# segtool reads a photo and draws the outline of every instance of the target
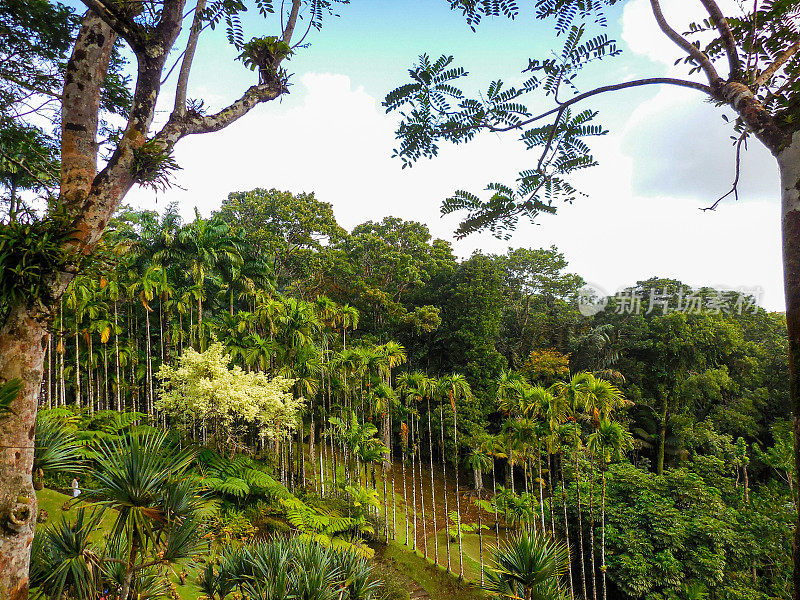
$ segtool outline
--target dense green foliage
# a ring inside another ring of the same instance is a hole
[[[571,272],[558,249],[511,249],[504,255],[477,254],[460,261],[421,224],[390,218],[343,231],[326,205],[309,196],[258,190],[231,195],[220,214],[184,224],[172,206],[162,215],[121,211],[84,275],[73,281],[52,330],[42,403],[56,407],[41,425],[58,418],[81,446],[80,461],[96,461],[103,447],[68,415],[77,410],[94,430],[118,440],[120,423],[107,420],[117,410],[135,410],[154,427],[168,427],[181,442],[205,444],[194,465],[220,510],[207,523],[215,545],[239,544],[291,531],[324,547],[371,557],[377,543],[399,540],[463,577],[489,554],[488,546],[531,526],[565,541],[572,559],[556,587],[580,597],[681,598],[702,584],[719,598],[778,598],[788,594],[791,515],[794,500],[784,317],[753,306],[745,295],[708,289],[694,291],[674,280],[644,280],[597,305],[606,308],[586,317],[581,277]],[[463,545],[478,536],[480,556],[466,556]],[[464,486],[480,496],[475,503],[465,501]],[[55,481],[45,468],[39,477]]]

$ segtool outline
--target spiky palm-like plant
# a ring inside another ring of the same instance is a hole
[[[250,546],[225,548],[217,566],[207,565],[201,579],[201,587],[210,600],[222,600],[235,590],[251,598],[263,600],[283,600],[287,598],[314,600],[368,600],[373,599],[381,584],[374,576],[371,563],[350,550],[333,550],[307,538],[276,538]]]
[[[80,508],[73,524],[64,519],[57,524],[40,532],[34,537],[30,575],[31,586],[36,588],[49,598],[94,598],[101,587],[101,550],[89,541],[89,536],[98,526],[100,519],[100,512],[87,513],[85,509]]]
[[[197,549],[199,523],[197,517],[205,503],[200,482],[186,473],[194,457],[194,451],[173,449],[163,432],[152,432],[101,445],[90,469],[90,473],[97,485],[87,493],[89,502],[103,510],[112,509],[114,520],[109,537],[110,544],[122,547],[124,567],[119,596],[120,600],[127,600],[136,585],[135,579],[140,575],[144,576],[153,556],[158,556],[161,563],[168,563],[188,556]]]
[[[485,588],[491,596],[511,600],[563,600],[567,594],[560,580],[561,576],[566,572],[570,560],[567,546],[531,529],[525,529],[493,551],[494,566],[487,571]]]

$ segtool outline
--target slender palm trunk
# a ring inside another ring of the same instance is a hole
[[[540,503],[541,520],[542,530],[543,534],[546,530],[545,517],[545,512],[543,492],[543,476],[542,472],[541,449],[537,447],[537,457],[538,479],[538,484]]]
[[[493,495],[493,501],[495,516],[495,524],[496,544],[498,548],[500,544],[499,529],[499,516],[497,506],[496,478],[496,475],[494,466],[493,464],[492,473]]]
[[[449,529],[449,516],[447,494],[447,483],[446,468],[445,451],[444,428],[443,401],[440,405],[440,422],[441,442],[440,451],[442,463],[443,475],[443,494],[444,500],[445,522],[447,528]],[[446,537],[447,571],[451,573],[451,558],[449,534]]]
[[[75,394],[76,392],[75,403],[76,407],[81,408],[81,382],[80,359],[79,328],[77,313],[76,314],[75,333],[74,337],[75,345],[75,365],[76,369],[75,384]]]
[[[554,537],[556,533],[555,528],[554,505],[554,492],[552,474],[552,461],[550,452],[548,450],[547,458],[548,478],[549,500],[549,506],[551,521],[551,532]]]
[[[60,347],[59,356],[59,383],[60,403],[61,407],[66,405],[66,401],[65,392],[66,388],[65,384],[64,365],[64,359],[65,349],[63,333],[63,301],[60,301],[59,306],[59,349]]]
[[[416,490],[416,455],[415,432],[414,419],[412,414],[410,421],[411,429],[410,433],[411,449],[411,482],[412,494],[413,516],[413,537],[412,548],[415,552],[417,549],[417,513]]]
[[[433,523],[434,555],[434,564],[438,566],[438,546],[437,523],[436,515],[435,494],[433,459],[432,431],[431,424],[430,399],[426,397],[427,405],[428,435],[429,439],[429,458],[430,470],[431,492],[431,502]]]
[[[94,356],[93,351],[93,335],[89,329],[88,338],[89,336],[88,352],[89,352],[87,364],[87,375],[88,397],[87,401],[90,413],[90,414],[94,414],[94,399],[93,368],[92,364]]]
[[[482,522],[481,509],[478,505],[478,524],[479,546],[480,573],[481,586],[485,585],[484,584],[484,566],[483,551]]]
[[[118,317],[117,302],[114,300],[114,319],[115,341],[115,356],[116,378],[116,410],[121,412],[122,410],[121,388],[122,382],[120,374],[120,352],[119,345],[118,322]]]
[[[590,475],[589,507],[590,521],[590,526],[589,530],[590,534],[591,565],[592,575],[592,592],[593,600],[597,600],[597,575],[595,553],[595,542],[594,531],[595,527],[594,506],[593,496],[594,492],[594,474],[593,471]]]
[[[416,428],[417,442],[416,447],[419,452],[418,462],[419,476],[420,499],[422,518],[422,534],[423,554],[425,559],[428,559],[427,533],[427,526],[424,496],[423,474],[422,465],[421,442],[421,436],[420,431],[419,420],[417,417],[416,422]]]
[[[461,525],[460,505],[459,484],[459,458],[458,460],[459,450],[457,440],[457,411],[453,409],[454,417],[453,423],[454,425],[455,463],[455,483],[456,505],[458,535],[459,557],[459,579],[463,580],[463,551]]]
[[[409,545],[409,514],[407,498],[406,479],[406,468],[405,470],[407,439],[403,446],[402,459],[403,498],[405,513],[405,538],[404,545]]]
[[[394,468],[390,470],[392,477],[391,481],[392,503],[392,540],[396,539],[396,501],[397,499],[395,489],[395,476],[396,472]]]
[[[315,492],[319,490],[318,486],[317,477],[318,477],[316,463],[316,455],[315,438],[316,436],[315,425],[313,395],[310,402],[310,422],[309,445],[309,455],[312,469]]]
[[[584,538],[582,520],[581,482],[579,466],[579,452],[576,446],[575,453],[575,470],[577,502],[577,509],[579,533],[580,562],[583,593],[584,600],[588,600],[587,583],[585,559]]]
[[[564,516],[564,523],[565,541],[570,553],[570,558],[568,570],[568,574],[570,590],[570,597],[574,599],[573,566],[572,558],[573,554],[570,538],[568,514],[567,509],[567,495],[564,476],[563,463],[563,454],[560,454],[559,466],[559,470],[561,482],[562,494],[562,501]]]
[[[514,451],[510,447],[508,458],[508,466],[510,475],[511,483],[511,489],[513,494],[516,494],[515,485],[514,468],[515,464],[514,459]]]
[[[153,411],[153,396],[152,373],[151,335],[150,317],[149,316],[150,312],[145,306],[146,326],[146,383],[146,411],[149,417],[152,417]]]
[[[601,562],[602,582],[603,600],[606,600],[607,596],[606,577],[605,548],[605,509],[606,487],[605,468],[602,469],[602,485],[601,508]]]
[[[52,361],[52,335],[48,330],[47,337],[46,364],[47,366],[47,407],[48,409],[52,408]]]
[[[388,545],[389,539],[389,531],[388,508],[387,486],[386,483],[386,463],[382,462],[381,470],[382,476],[383,499],[384,509],[384,520],[385,540]]]

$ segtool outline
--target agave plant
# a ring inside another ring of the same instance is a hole
[[[563,600],[568,594],[560,580],[568,568],[570,558],[567,546],[532,530],[524,529],[519,534],[504,543],[493,552],[494,567],[487,570],[485,588],[491,596],[511,600]]]
[[[247,546],[225,548],[216,566],[208,564],[200,579],[200,588],[209,600],[224,600],[236,592],[253,600],[369,600],[374,598],[381,584],[373,575],[372,565],[352,551],[332,549],[303,536],[289,538],[277,538]]]
[[[158,562],[164,564],[188,557],[199,548],[199,515],[206,503],[200,483],[187,472],[195,453],[188,450],[177,450],[168,445],[165,433],[147,433],[100,446],[90,472],[98,486],[87,492],[88,501],[104,510],[113,509],[114,520],[109,537],[110,544],[122,549],[124,568],[120,584],[119,600],[127,600],[143,580],[150,577],[149,567],[153,565],[153,557],[158,557]]]
[[[102,571],[101,552],[99,548],[90,542],[89,536],[98,526],[100,518],[99,512],[88,512],[82,508],[78,511],[73,524],[64,519],[57,524],[38,533],[34,538],[31,556],[30,581],[33,588],[41,594],[49,598],[95,598],[102,585],[101,575]]]

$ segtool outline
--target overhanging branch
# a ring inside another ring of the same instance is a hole
[[[484,126],[489,130],[499,132],[517,129],[554,114],[563,112],[565,108],[594,96],[609,92],[649,85],[671,85],[693,89],[712,95],[711,87],[701,83],[673,78],[657,77],[637,80],[599,87],[574,97],[561,103],[556,107],[508,127],[502,127]]]
[[[223,129],[243,116],[258,104],[275,99],[285,92],[286,88],[279,83],[271,83],[251,87],[237,100],[224,109],[213,115],[199,115],[188,111],[184,116],[173,114],[168,122],[154,138],[168,147],[174,146],[183,136],[214,132]]]

